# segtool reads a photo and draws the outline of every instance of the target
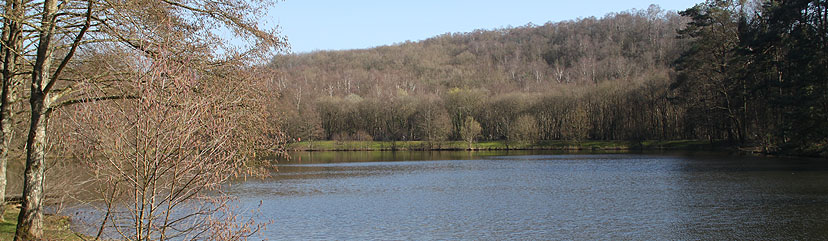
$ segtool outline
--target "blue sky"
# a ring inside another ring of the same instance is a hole
[[[565,1],[539,0],[415,0],[403,1],[393,0],[286,0],[277,4],[270,12],[266,24],[278,24],[283,34],[287,36],[292,46],[292,52],[297,53],[309,52],[315,50],[334,50],[367,48],[403,42],[407,40],[417,41],[448,32],[468,32],[477,29],[492,29],[510,26],[521,26],[531,22],[540,25],[550,21],[554,22],[592,16],[601,17],[608,13],[636,9],[646,9],[651,4],[656,4],[666,10],[684,10],[703,0],[672,0],[668,1],[644,0],[621,1],[609,0],[569,0]]]

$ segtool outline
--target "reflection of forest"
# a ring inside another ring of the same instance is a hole
[[[734,157],[707,155],[698,155],[681,162],[675,162],[678,179],[674,179],[677,189],[670,198],[678,220],[670,227],[675,229],[676,239],[695,239],[715,233],[722,239],[744,239],[748,237],[787,237],[783,239],[820,239],[828,237],[824,215],[828,212],[828,201],[825,196],[828,186],[827,165],[821,160],[746,157]],[[739,225],[727,227],[728,223]]]

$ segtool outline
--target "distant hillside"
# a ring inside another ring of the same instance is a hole
[[[284,73],[280,83],[286,95],[295,98],[298,94],[311,100],[323,95],[334,96],[358,95],[364,98],[386,98],[405,92],[412,95],[431,94],[439,95],[451,88],[485,88],[497,94],[513,92],[542,92],[558,88],[563,84],[576,84],[581,85],[639,78],[666,70],[685,48],[676,37],[676,32],[686,21],[676,13],[664,11],[654,6],[649,9],[609,14],[602,18],[590,18],[546,24],[541,26],[531,25],[512,28],[445,34],[425,40],[363,50],[337,51],[321,51],[304,54],[281,56],[274,59],[271,65]]]
[[[599,89],[607,94],[619,95],[650,85],[666,86],[671,64],[685,49],[684,41],[676,38],[676,33],[687,21],[677,14],[654,6],[648,9],[609,14],[603,17],[502,29],[446,34],[421,41],[361,50],[325,51],[275,57],[270,66],[281,73],[276,81],[285,108],[288,134],[292,136],[319,139],[368,140],[399,140],[462,139],[461,132],[465,118],[472,117],[482,126],[481,139],[527,139],[516,134],[515,123],[522,115],[525,127],[538,130],[521,130],[542,139],[630,139],[633,133],[623,135],[619,129],[630,124],[600,120],[587,120],[586,108],[609,108],[620,103],[601,103],[575,100]],[[661,118],[637,118],[657,123],[659,132],[669,128],[672,135],[679,135],[677,120],[665,121]],[[564,118],[583,120],[578,124],[564,124]],[[661,115],[670,114],[666,102],[662,101]],[[666,99],[665,93],[653,93],[648,98]],[[650,133],[647,138],[661,138],[664,134]],[[555,105],[560,108],[545,108],[540,105]],[[542,113],[528,113],[533,109]]]
[[[477,140],[528,141],[553,140],[673,140],[682,139],[723,140],[734,145],[755,147],[762,152],[786,151],[828,156],[828,84],[825,80],[828,46],[828,0],[774,2],[760,5],[754,2],[709,0],[679,13],[664,11],[655,6],[645,10],[634,10],[593,18],[493,30],[446,34],[424,40],[362,50],[326,51],[275,57],[268,66],[279,73],[273,80],[274,88],[282,94],[278,102],[284,113],[282,121],[289,136],[306,139],[398,141],[407,140],[463,140],[471,143]]]

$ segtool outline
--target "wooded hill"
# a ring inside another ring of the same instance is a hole
[[[416,42],[409,42],[363,50],[327,51],[278,56],[269,65],[281,73],[272,79],[281,96],[279,101],[286,113],[284,121],[289,136],[310,139],[399,141],[404,140],[494,140],[517,141],[548,140],[659,140],[686,139],[727,140],[734,144],[763,146],[772,152],[794,140],[778,122],[785,118],[783,112],[775,112],[773,102],[748,103],[761,97],[746,92],[748,83],[743,83],[744,89],[718,89],[713,86],[735,86],[747,78],[749,63],[732,64],[736,55],[762,54],[742,51],[749,42],[743,35],[767,29],[768,20],[780,8],[814,9],[803,14],[825,14],[825,1],[771,2],[764,6],[741,4],[737,1],[709,1],[681,13],[665,11],[654,5],[647,9],[608,14],[604,17],[463,33],[451,33]],[[818,138],[807,138],[791,149],[808,145],[811,150],[824,149],[825,136]],[[796,22],[825,28],[824,17],[815,17],[813,22]],[[771,129],[760,128],[769,118],[775,121]],[[824,45],[818,47],[821,59],[807,61],[824,61]],[[817,105],[825,114],[825,94]],[[814,81],[824,86],[824,75],[816,75]],[[814,33],[825,42],[825,32]],[[474,133],[474,124],[481,126],[479,133]],[[752,89],[768,89],[757,84]],[[725,78],[709,76],[731,74]]]

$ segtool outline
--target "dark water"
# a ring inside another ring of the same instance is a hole
[[[255,239],[298,240],[321,239],[361,239],[400,240],[462,239],[481,240],[525,239],[698,240],[778,240],[828,240],[828,167],[825,160],[743,157],[702,154],[569,154],[517,152],[502,153],[430,152],[345,152],[341,153],[305,153],[279,164],[280,171],[267,180],[251,180],[233,185],[231,194],[239,197],[245,209],[256,207],[262,202],[260,220],[272,219],[273,223]]]

